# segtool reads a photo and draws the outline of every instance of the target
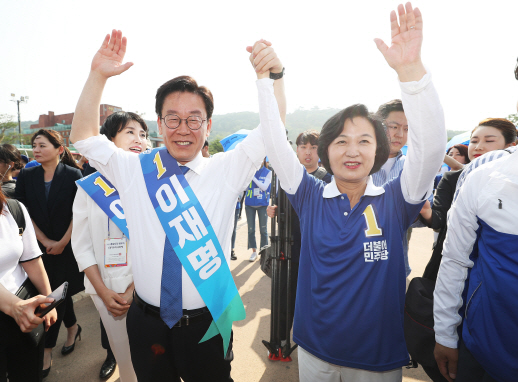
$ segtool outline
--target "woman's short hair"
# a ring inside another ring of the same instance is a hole
[[[470,163],[470,161],[468,155],[468,148],[466,145],[462,144],[456,144],[449,148],[447,152],[447,155],[449,155],[450,151],[454,148],[458,150],[460,154],[460,155],[464,156],[465,160],[464,164],[466,164]]]
[[[515,125],[510,121],[504,118],[487,118],[478,123],[480,124],[471,131],[471,136],[477,128],[481,126],[486,126],[493,127],[499,130],[503,136],[506,144],[514,143],[517,139],[517,130]]]
[[[22,159],[21,155],[18,149],[14,146],[10,144],[0,144],[0,162],[7,163],[14,162],[13,168],[10,170],[19,170],[23,168],[25,164]]]
[[[328,172],[333,175],[329,162],[328,151],[329,146],[340,134],[343,131],[346,120],[358,117],[362,117],[368,120],[374,128],[376,139],[376,151],[374,164],[369,174],[373,174],[380,170],[383,164],[387,161],[390,151],[390,147],[384,126],[379,118],[372,113],[370,113],[365,105],[361,104],[355,104],[344,109],[333,116],[325,123],[321,131],[318,143],[318,154],[323,165]]]
[[[187,92],[195,94],[201,97],[205,106],[207,116],[207,120],[211,118],[214,108],[214,102],[212,93],[206,86],[198,86],[197,82],[191,76],[179,76],[161,85],[157,91],[156,96],[155,110],[158,117],[163,117],[162,114],[163,104],[165,99],[169,94],[177,92]]]
[[[146,133],[146,138],[148,135],[148,127],[142,117],[135,113],[131,112],[120,111],[114,113],[107,117],[100,130],[100,134],[106,135],[109,140],[113,140],[113,139],[130,121],[134,121],[140,124]]]

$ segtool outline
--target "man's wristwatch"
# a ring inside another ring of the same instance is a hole
[[[269,77],[270,79],[277,80],[283,78],[285,70],[284,66],[282,70],[280,73],[274,73],[270,72]]]

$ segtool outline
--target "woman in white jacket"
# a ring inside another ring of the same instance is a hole
[[[108,266],[105,257],[105,239],[124,238],[124,234],[87,193],[79,186],[73,207],[74,221],[72,236],[72,244],[77,262],[80,270],[85,272],[85,291],[90,294],[96,307],[99,312],[109,340],[110,346],[118,364],[121,382],[137,381],[131,360],[126,325],[126,314],[131,304],[134,289],[131,263],[131,259],[127,258],[126,265],[116,266]],[[118,112],[109,116],[101,128],[101,134],[105,135],[118,147],[138,154],[146,149],[148,130],[147,125],[137,114],[126,112]]]

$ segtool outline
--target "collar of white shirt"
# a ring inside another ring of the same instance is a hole
[[[335,177],[333,177],[330,183],[325,186],[323,194],[323,198],[333,198],[342,195],[338,189],[335,181]],[[374,185],[372,178],[372,176],[369,176],[366,189],[364,195],[369,196],[377,196],[383,194],[385,191],[383,187],[379,187]]]
[[[179,167],[180,166],[185,166],[189,168],[191,170],[198,175],[200,175],[203,169],[208,163],[208,158],[203,157],[201,150],[196,157],[191,161],[185,164],[186,165],[182,165],[178,162]]]

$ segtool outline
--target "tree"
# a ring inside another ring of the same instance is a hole
[[[2,142],[7,131],[17,127],[18,125],[17,123],[13,121],[13,116],[6,114],[0,114],[0,142]]]
[[[209,142],[209,151],[210,155],[213,155],[219,152],[223,152],[224,151],[222,146],[219,140],[214,140],[211,142]]]
[[[518,113],[516,113],[508,115],[507,119],[511,121],[516,126],[518,126]]]

